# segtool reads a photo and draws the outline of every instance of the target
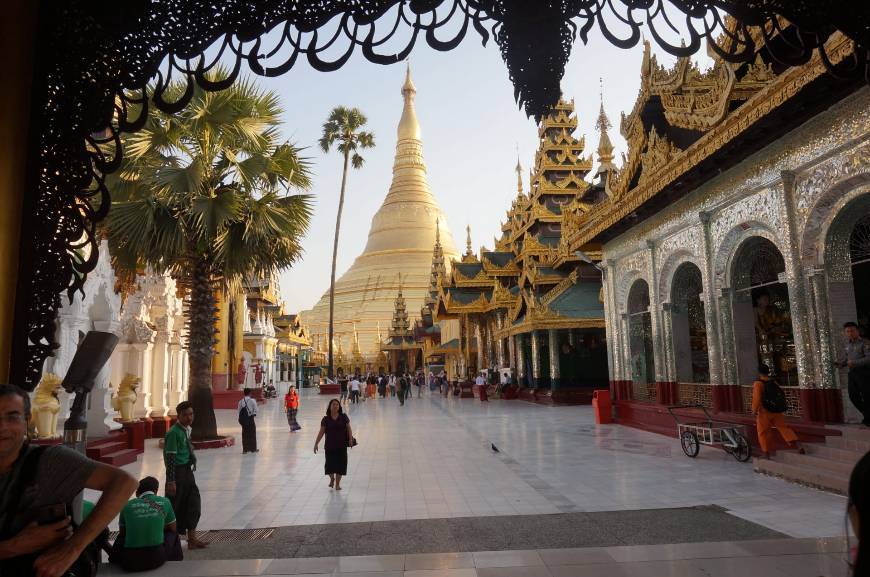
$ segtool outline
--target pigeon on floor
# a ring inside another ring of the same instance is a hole
[[[499,450],[495,445],[491,443],[491,449],[495,452],[499,452]]]

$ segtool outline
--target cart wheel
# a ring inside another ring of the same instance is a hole
[[[737,446],[731,452],[732,456],[740,462],[747,462],[751,457],[751,448],[749,443],[745,436],[740,433],[736,433],[735,436],[737,442]]]
[[[692,431],[684,431],[681,436],[681,443],[684,453],[688,456],[692,458],[696,457],[699,453],[700,445],[696,433]]]

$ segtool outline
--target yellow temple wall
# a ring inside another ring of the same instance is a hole
[[[4,87],[0,94],[0,200],[4,209],[0,212],[0,275],[4,280],[0,287],[0,382],[8,381],[13,333],[13,323],[16,287],[18,276],[18,259],[21,217],[21,204],[25,188],[25,171],[30,112],[30,92],[33,62],[33,41],[36,27],[38,3],[27,0],[12,0],[4,4],[0,21],[0,51],[4,56],[4,63],[0,70],[0,84]]]
[[[247,310],[246,296],[243,291],[234,295],[237,314],[235,319],[234,344],[233,349],[238,352],[236,358],[230,358],[228,346],[228,322],[229,316],[226,296],[221,292],[216,295],[216,304],[218,308],[216,326],[218,332],[216,336],[217,342],[215,346],[215,352],[212,363],[213,383],[225,383],[227,369],[232,376],[237,372],[239,357],[243,344],[243,328],[244,318],[241,313]]]

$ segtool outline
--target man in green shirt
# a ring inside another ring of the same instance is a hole
[[[135,498],[130,500],[121,511],[119,521],[120,530],[110,555],[110,561],[119,565],[126,571],[133,572],[151,570],[161,566],[168,560],[178,561],[183,559],[180,542],[176,529],[175,515],[171,503],[167,498],[158,496],[159,482],[155,477],[146,477],[140,481]]]
[[[194,413],[192,405],[189,401],[184,401],[176,406],[177,421],[165,435],[164,446],[164,459],[166,470],[166,495],[171,501],[176,515],[178,534],[187,533],[189,550],[203,548],[208,545],[197,538],[196,531],[201,512],[201,499],[194,475],[196,468],[196,458],[190,436]]]

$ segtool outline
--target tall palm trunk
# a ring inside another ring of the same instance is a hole
[[[194,415],[192,438],[199,440],[217,438],[217,431],[211,387],[211,366],[214,349],[216,330],[217,310],[211,263],[207,257],[200,256],[196,259],[191,280],[188,339],[190,379],[189,384],[189,399],[193,405]]]
[[[344,160],[343,171],[340,195],[335,228],[333,254],[332,259],[329,301],[328,351],[328,377],[333,378],[334,374],[333,338],[334,332],[334,303],[335,277],[340,226],[344,200],[350,150],[346,149],[344,152]]]

